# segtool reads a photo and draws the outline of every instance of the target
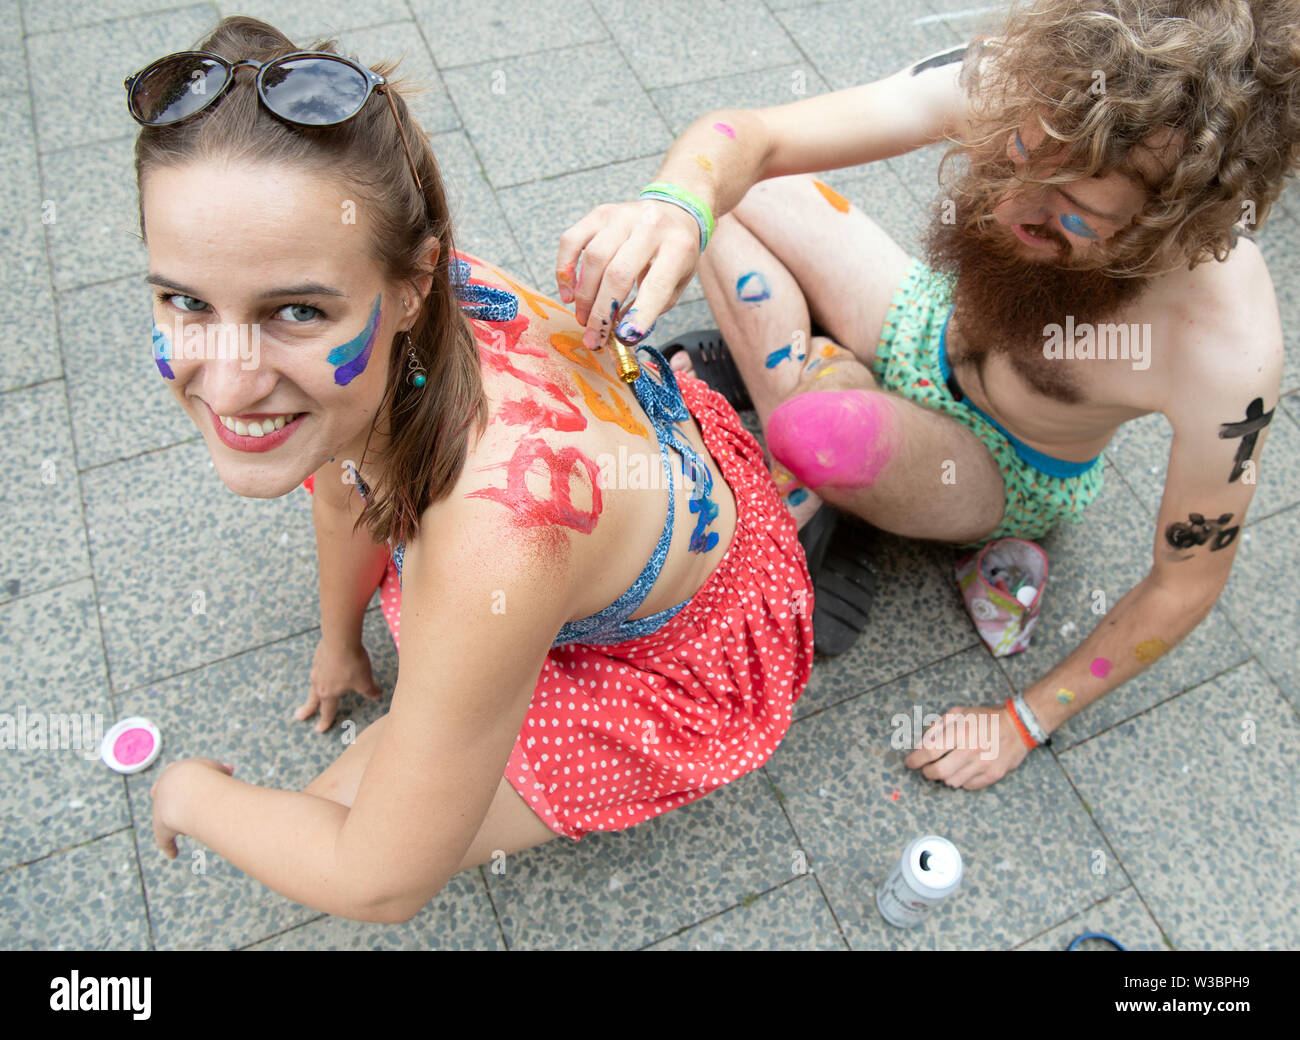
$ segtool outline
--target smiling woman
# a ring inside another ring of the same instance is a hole
[[[243,497],[282,497],[304,483],[312,493],[320,572],[321,632],[300,717],[328,728],[346,691],[379,696],[361,640],[362,617],[376,587],[401,658],[391,709],[303,791],[272,790],[236,780],[231,766],[200,758],[169,763],[153,787],[156,841],[173,858],[178,834],[195,838],[284,896],[332,913],[382,922],[412,917],[456,871],[555,837],[626,828],[691,801],[762,765],[783,737],[812,667],[810,582],[795,530],[755,442],[727,402],[644,346],[629,388],[608,349],[586,347],[574,315],[517,276],[455,249],[442,179],[426,137],[385,75],[336,54],[331,43],[303,53],[270,25],[232,17],[193,51],[161,59],[128,80],[130,111],[143,125],[135,155],[154,300],[153,354],[166,386],[202,432],[220,480]],[[612,480],[597,458],[647,461],[665,480]]]

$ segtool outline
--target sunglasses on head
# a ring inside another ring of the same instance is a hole
[[[264,63],[245,60],[232,62],[217,54],[199,51],[187,51],[164,56],[125,79],[129,114],[142,125],[161,128],[187,120],[213,106],[233,85],[237,68],[245,67],[256,70],[256,90],[262,104],[279,119],[298,126],[325,127],[339,125],[358,115],[375,89],[384,94],[394,118],[417,188],[423,193],[420,178],[385,77],[341,55],[317,51],[297,51]]]

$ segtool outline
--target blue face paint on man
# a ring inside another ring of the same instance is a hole
[[[381,322],[382,293],[376,297],[368,322],[358,335],[346,343],[331,350],[327,358],[330,364],[336,367],[334,377],[337,385],[345,386],[364,371],[368,363]]]
[[[170,340],[166,332],[154,323],[152,333],[152,353],[160,373],[167,379],[173,380],[176,376],[168,363],[171,359],[171,347]]]
[[[1084,238],[1095,239],[1099,237],[1077,214],[1067,213],[1060,216],[1060,221],[1065,230]]]

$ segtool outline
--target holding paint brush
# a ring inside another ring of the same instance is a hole
[[[427,139],[385,76],[321,46],[305,53],[265,22],[228,18],[194,51],[163,57],[127,80],[129,110],[143,126],[136,147],[142,221],[155,291],[153,352],[160,375],[203,434],[218,477],[236,494],[263,499],[311,489],[320,569],[321,636],[300,716],[328,729],[344,692],[379,695],[361,639],[363,613],[376,587],[401,660],[391,709],[301,792],[258,787],[211,758],[169,763],[152,788],[156,842],[173,858],[178,835],[192,836],[282,895],[333,914],[383,922],[409,919],[458,871],[550,839],[629,827],[687,803],[763,764],[783,737],[812,667],[809,579],[795,531],[755,442],[725,400],[691,377],[677,378],[657,350],[585,345],[574,315],[509,273],[455,249],[441,177]],[[255,328],[259,352],[253,363],[196,349],[216,328]],[[625,480],[608,462],[637,459],[650,480]],[[242,530],[246,553],[264,552],[257,530]]]

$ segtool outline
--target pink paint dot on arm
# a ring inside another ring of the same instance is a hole
[[[1106,678],[1109,674],[1113,666],[1111,661],[1104,657],[1098,657],[1093,659],[1090,666],[1091,673],[1098,678]]]
[[[726,123],[720,122],[713,123],[713,129],[721,133],[730,138],[734,139],[736,135],[735,129]]]

